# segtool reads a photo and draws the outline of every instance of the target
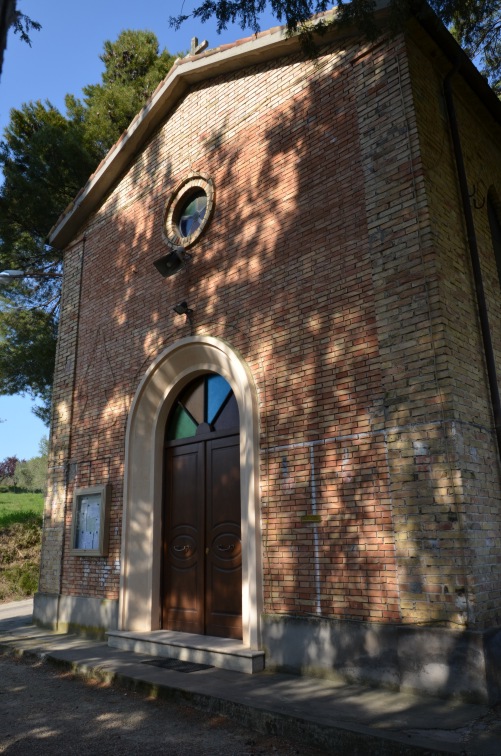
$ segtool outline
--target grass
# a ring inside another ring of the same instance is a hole
[[[40,493],[18,492],[11,490],[5,492],[0,492],[0,529],[16,523],[23,523],[32,521],[37,518],[41,519],[43,512],[43,495]]]
[[[43,494],[37,493],[19,492],[11,489],[7,491],[0,491],[0,602],[19,600],[34,594],[38,586],[38,579],[42,528]]]

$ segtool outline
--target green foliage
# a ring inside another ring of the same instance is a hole
[[[105,66],[101,84],[90,85],[84,88],[84,104],[72,97],[67,98],[67,109],[74,115],[81,114],[87,137],[98,147],[103,155],[114,144],[173,65],[175,58],[165,50],[159,52],[158,40],[151,31],[122,31],[115,43],[108,41],[104,42],[104,52],[100,57]]]
[[[15,474],[17,486],[27,491],[34,491],[43,492],[45,491],[47,472],[47,456],[40,456],[18,463]]]
[[[42,28],[40,23],[31,19],[31,18],[17,10],[13,12],[12,25],[15,34],[19,34],[21,40],[31,46],[31,39],[30,34],[33,30],[38,31]]]
[[[494,88],[501,93],[501,0],[429,0],[429,4],[446,26],[451,27],[469,55],[478,58],[485,74]],[[290,32],[299,31],[307,48],[311,45],[312,35],[309,19],[315,14],[322,13],[334,5],[326,0],[202,0],[193,10],[191,15],[205,22],[211,18],[216,18],[218,31],[226,29],[229,23],[239,23],[242,28],[249,27],[255,32],[259,31],[259,15],[269,8],[279,22],[285,24]],[[315,31],[323,31],[329,25],[354,25],[370,39],[376,37],[377,29],[374,18],[375,0],[339,0],[335,4],[338,10],[337,19],[329,24],[321,24]],[[389,0],[391,24],[394,30],[400,29],[410,16],[422,10],[425,4],[420,0]],[[176,29],[190,17],[182,14],[171,19],[171,23]]]
[[[442,15],[446,17],[446,23],[452,26],[452,31],[472,59],[478,57],[482,72],[489,80],[491,85],[497,93],[501,96],[501,0],[484,0],[480,2],[476,0],[462,0],[462,3],[444,3],[446,11],[442,10]]]
[[[0,601],[20,599],[32,595],[37,590],[42,530],[43,498],[41,494],[18,493],[10,491],[6,493],[0,492]]]
[[[81,125],[71,123],[48,103],[34,102],[13,111],[0,148],[0,165],[4,173],[4,183],[0,190],[0,269],[18,269],[42,272],[52,272],[60,267],[61,254],[46,244],[47,233],[94,167],[96,158],[86,146]],[[59,285],[57,279],[23,279],[3,286],[0,313],[0,394],[26,393],[43,401],[38,413],[42,420],[48,421],[58,319]]]
[[[83,125],[77,121],[70,121],[48,102],[37,101],[24,104],[20,110],[13,109],[0,148],[0,161],[4,175],[4,182],[0,197],[2,211],[0,223],[1,245],[14,246],[16,257],[11,261],[29,268],[36,261],[32,259],[34,251],[37,255],[36,262],[40,263],[40,254],[43,262],[54,262],[55,252],[43,246],[48,231],[64,208],[71,200],[82,185],[95,165],[97,154],[85,137]],[[29,240],[31,249],[26,250],[25,245]]]
[[[52,382],[54,365],[57,322],[55,315],[42,309],[22,310],[7,309],[0,313],[0,393],[5,394],[29,393],[35,397],[48,398]]]
[[[0,573],[0,601],[13,600],[19,600],[25,597],[34,595],[38,587],[39,573],[39,563],[26,562],[21,565],[5,566]]]
[[[160,53],[156,36],[146,31],[123,31],[116,42],[105,41],[102,58],[105,66],[101,84],[85,86],[83,103],[72,95],[66,97],[66,116],[48,102],[31,102],[11,111],[10,121],[0,145],[0,168],[5,176],[0,190],[0,270],[17,269],[38,273],[52,273],[61,271],[62,253],[48,245],[47,240],[52,226],[86,181],[106,152],[119,137],[173,64],[174,58],[165,49]],[[47,424],[50,417],[50,401],[59,310],[60,280],[56,278],[41,279],[33,277],[2,284],[0,292],[0,394],[27,393],[43,402],[34,412]]]
[[[38,449],[40,458],[41,457],[45,457],[45,459],[48,455],[49,449],[49,440],[47,436],[43,436],[40,440],[39,443],[39,447]]]
[[[48,456],[48,438],[44,436],[39,443],[39,455],[28,460],[20,460],[14,456],[8,457],[0,462],[0,482],[6,484],[0,487],[0,513],[2,510],[2,501],[6,498],[1,495],[9,492],[12,485],[14,489],[13,497],[21,490],[24,492],[44,492],[46,484]],[[20,506],[20,499],[15,497],[16,507]]]
[[[34,594],[38,587],[39,569],[39,563],[42,531],[40,518],[32,519],[16,522],[5,527],[0,527],[0,601],[21,599]]]
[[[14,577],[14,585],[17,585],[20,591],[26,596],[33,596],[38,589],[40,566],[38,562],[26,562],[22,568],[18,568],[17,573]]]

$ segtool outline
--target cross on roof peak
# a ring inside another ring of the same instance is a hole
[[[190,55],[196,55],[204,51],[208,46],[208,41],[206,40],[202,41],[199,45],[197,37],[193,37],[191,40]]]

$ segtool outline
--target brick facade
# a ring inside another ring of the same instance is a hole
[[[435,259],[437,312],[435,330],[436,363],[439,374],[445,443],[443,460],[439,460],[434,476],[441,490],[442,517],[436,519],[441,529],[440,540],[448,540],[452,558],[443,573],[453,576],[453,586],[444,579],[440,589],[459,607],[457,621],[480,629],[501,624],[501,517],[499,452],[497,448],[470,258],[466,242],[465,222],[461,212],[458,186],[440,84],[453,67],[420,32],[409,44],[410,57],[430,218],[430,249]],[[501,367],[501,304],[500,289],[487,213],[487,192],[501,185],[501,164],[499,152],[501,128],[460,78],[453,79],[453,90],[469,189],[472,194],[472,207],[498,375]]]
[[[452,149],[440,90],[448,61],[417,23],[408,34],[370,46],[349,38],[324,42],[317,61],[306,60],[300,51],[200,80],[182,94],[66,250],[63,308],[57,361],[50,475],[40,592],[112,600],[119,598],[126,427],[131,404],[141,379],[162,349],[191,334],[189,323],[171,307],[184,299],[194,311],[193,333],[221,339],[239,354],[252,375],[259,403],[259,468],[264,615],[400,625],[425,624],[480,630],[501,623],[501,546],[499,462]],[[162,232],[163,209],[174,188],[192,172],[212,177],[215,188],[215,214],[184,269],[163,280],[151,264],[168,250]],[[480,200],[492,184],[501,193],[500,127],[458,76],[454,85],[469,176]],[[69,554],[73,488],[112,482],[109,556],[86,558]],[[501,299],[485,206],[476,213],[494,342],[501,367]]]

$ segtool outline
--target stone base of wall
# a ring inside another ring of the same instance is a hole
[[[339,677],[350,681],[437,696],[459,698],[467,701],[494,704],[501,700],[501,626],[484,632],[448,630],[444,628],[386,625],[357,622],[265,615],[262,624],[263,647],[266,655],[266,669],[326,677]]]
[[[116,630],[118,626],[118,600],[112,600],[42,593],[35,593],[34,602],[33,619],[36,624],[62,632],[73,632],[94,637],[104,637],[107,630]]]
[[[348,681],[443,697],[493,705],[501,701],[501,626],[484,631],[455,631],[444,628],[389,625],[348,621],[263,615],[262,620],[262,641],[267,671],[281,671],[322,677],[341,678]],[[104,638],[106,631],[118,629],[118,601],[111,600],[37,593],[34,599],[33,620],[39,625],[63,632],[73,632]]]

